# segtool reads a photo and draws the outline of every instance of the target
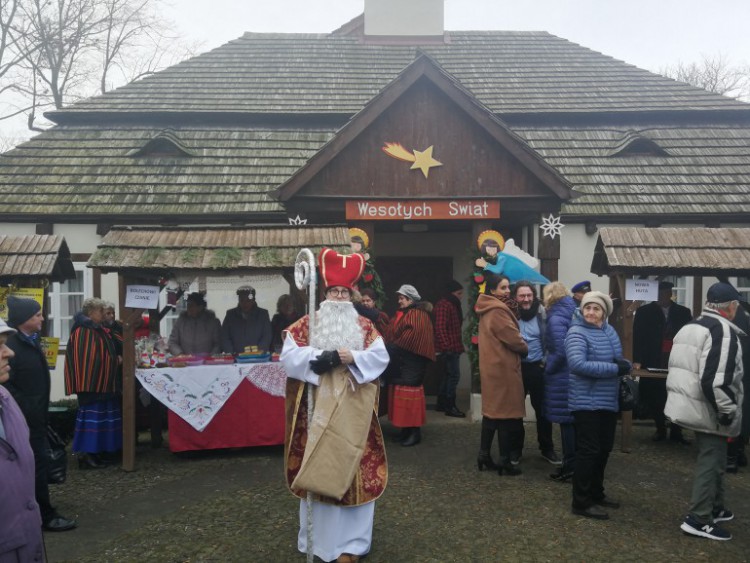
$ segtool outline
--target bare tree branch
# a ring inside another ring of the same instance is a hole
[[[733,66],[725,56],[720,54],[713,56],[704,56],[699,62],[685,63],[680,62],[675,65],[662,68],[660,74],[704,89],[711,92],[738,99],[748,99],[750,95],[750,69],[747,65],[739,66]]]

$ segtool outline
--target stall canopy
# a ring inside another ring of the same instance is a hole
[[[722,276],[744,276],[750,274],[750,228],[654,228],[632,227],[601,227],[591,267],[591,272],[600,275],[655,275]]]
[[[74,279],[76,275],[67,244],[62,236],[52,235],[38,235],[14,236],[0,235],[0,280],[9,281],[16,279],[42,278],[55,282],[60,282],[70,279]]]
[[[103,238],[88,263],[89,267],[98,268],[104,272],[127,272],[132,275],[155,274],[180,270],[201,270],[205,273],[232,274],[247,270],[292,267],[300,248],[308,248],[317,254],[322,247],[331,247],[340,250],[350,248],[350,236],[346,225],[292,226],[266,225],[249,227],[133,227],[121,226],[113,227]]]

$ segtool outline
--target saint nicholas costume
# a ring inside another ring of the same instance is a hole
[[[374,501],[384,492],[387,482],[387,465],[382,433],[377,416],[379,387],[378,378],[388,365],[389,358],[383,340],[371,321],[358,315],[351,302],[326,302],[322,303],[315,326],[311,327],[309,316],[305,316],[286,328],[281,360],[287,374],[285,458],[285,478],[292,493],[300,498],[300,527],[297,546],[302,553],[307,552],[307,492],[313,493],[313,553],[325,561],[334,560],[345,554],[366,555],[370,549],[374,516]],[[326,288],[345,287],[351,290],[365,266],[362,255],[342,255],[325,248],[319,256],[319,273]],[[326,332],[333,340],[340,339],[350,345],[316,347],[321,341],[326,325],[323,313],[329,305],[343,311],[349,320],[350,334],[338,335],[336,329]],[[354,360],[350,365],[339,363],[322,373],[314,371],[310,364],[320,360],[322,354],[343,348],[350,350]],[[307,392],[314,393],[314,417],[308,429]]]

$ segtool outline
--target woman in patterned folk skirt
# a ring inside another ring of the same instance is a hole
[[[116,394],[116,380],[118,357],[113,339],[103,324],[105,302],[99,299],[91,298],[84,301],[80,312],[76,314],[67,347],[65,365],[65,382],[66,394],[77,394],[79,403],[72,449],[78,453],[79,467],[87,469],[106,467],[98,455],[104,452],[116,452],[122,448],[122,417],[120,404]]]
[[[433,325],[429,314],[432,308],[431,303],[420,301],[421,297],[412,285],[402,285],[397,292],[399,308],[390,320],[386,336],[387,348],[391,357],[387,377],[389,385],[389,418],[394,426],[403,428],[399,439],[401,445],[407,447],[417,445],[421,440],[421,426],[425,424],[426,416],[425,398],[423,383],[428,362],[435,360]]]

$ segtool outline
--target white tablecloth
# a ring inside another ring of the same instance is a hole
[[[258,364],[240,364],[201,366],[178,368],[157,368],[136,370],[136,377],[153,396],[198,431],[202,431],[209,423],[239,386],[243,379],[247,378],[251,383],[263,391],[274,396],[283,396],[285,391],[286,375],[280,363],[260,363]]]

